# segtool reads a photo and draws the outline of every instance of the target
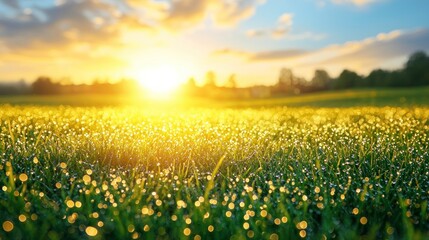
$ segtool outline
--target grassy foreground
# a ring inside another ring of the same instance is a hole
[[[357,239],[361,238],[404,239],[427,239],[429,235],[428,199],[429,195],[429,108],[358,107],[341,109],[333,108],[204,109],[161,112],[133,108],[21,107],[2,106],[0,110],[0,239],[267,239]]]

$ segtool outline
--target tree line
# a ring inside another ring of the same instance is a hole
[[[359,88],[375,88],[398,87],[410,87],[425,86],[429,85],[429,57],[424,51],[418,51],[411,55],[405,64],[403,68],[389,71],[390,70],[376,69],[374,70],[366,76],[360,75],[353,71],[346,69],[342,71],[338,77],[334,78],[330,77],[329,73],[322,69],[315,70],[314,76],[309,82],[300,80],[299,78],[294,77],[290,70],[284,68],[280,74],[278,85],[286,85],[297,89],[301,92],[306,92],[330,90],[335,90]]]
[[[327,71],[322,69],[315,70],[314,75],[310,81],[303,78],[295,76],[291,69],[285,68],[281,69],[279,75],[277,83],[271,86],[265,86],[261,85],[244,88],[238,88],[235,74],[231,74],[224,85],[218,85],[215,72],[211,71],[207,72],[204,82],[202,86],[198,86],[195,79],[191,78],[178,90],[178,94],[190,96],[194,96],[218,98],[255,98],[290,95],[321,91],[360,88],[412,87],[425,86],[429,86],[429,58],[427,54],[421,50],[412,54],[401,69],[391,70],[376,69],[371,72],[367,76],[363,76],[353,71],[345,69],[335,78],[331,77]],[[36,79],[29,87],[22,81],[12,84],[0,84],[0,95],[10,94],[38,94],[36,95],[58,94],[144,94],[144,90],[136,81],[129,79],[123,79],[115,83],[111,83],[97,80],[90,84],[75,84],[68,82],[55,82],[50,77],[42,76]]]

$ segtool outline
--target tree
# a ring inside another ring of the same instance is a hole
[[[208,71],[206,74],[206,78],[204,86],[206,87],[210,87],[212,88],[216,87],[216,76],[214,72],[212,71]]]
[[[343,70],[343,71],[340,75],[335,81],[334,86],[335,89],[346,89],[356,87],[360,85],[363,79],[361,76],[354,72],[349,70]]]
[[[407,77],[406,81],[407,81],[406,85],[409,86],[419,86],[429,84],[429,58],[425,52],[421,51],[420,51],[411,55],[409,59],[405,65],[405,72]]]
[[[232,74],[229,78],[225,86],[229,88],[236,88],[237,86],[236,79],[236,75],[234,74]]]
[[[186,82],[186,87],[190,89],[195,89],[197,87],[195,79],[192,77],[190,78],[189,79],[187,83]]]
[[[58,84],[54,84],[49,77],[41,76],[42,77],[38,77],[34,83],[32,85],[32,89],[33,93],[38,94],[55,94],[59,93],[59,86]]]
[[[315,70],[315,72],[314,76],[312,80],[312,85],[317,88],[320,89],[327,89],[329,84],[331,80],[331,78],[328,73],[324,70],[317,69],[319,70]]]
[[[293,86],[294,84],[294,76],[291,69],[286,68],[282,68],[280,72],[280,74],[278,84],[280,87],[285,86]]]
[[[366,78],[366,81],[369,87],[383,87],[391,85],[390,79],[389,72],[381,69],[375,69],[377,70],[373,70]]]

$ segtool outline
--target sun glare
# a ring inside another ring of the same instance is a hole
[[[156,97],[163,97],[168,95],[175,91],[183,81],[180,71],[173,66],[165,65],[160,65],[156,66],[153,66],[149,68],[143,69],[140,72],[136,74],[139,82],[143,87],[143,88],[147,90]]]

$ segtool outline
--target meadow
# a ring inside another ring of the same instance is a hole
[[[330,108],[269,106],[256,108],[207,108],[203,107],[168,109],[117,106],[103,107],[3,105],[0,109],[0,239],[427,239],[429,235],[429,108],[425,106],[361,107]]]

